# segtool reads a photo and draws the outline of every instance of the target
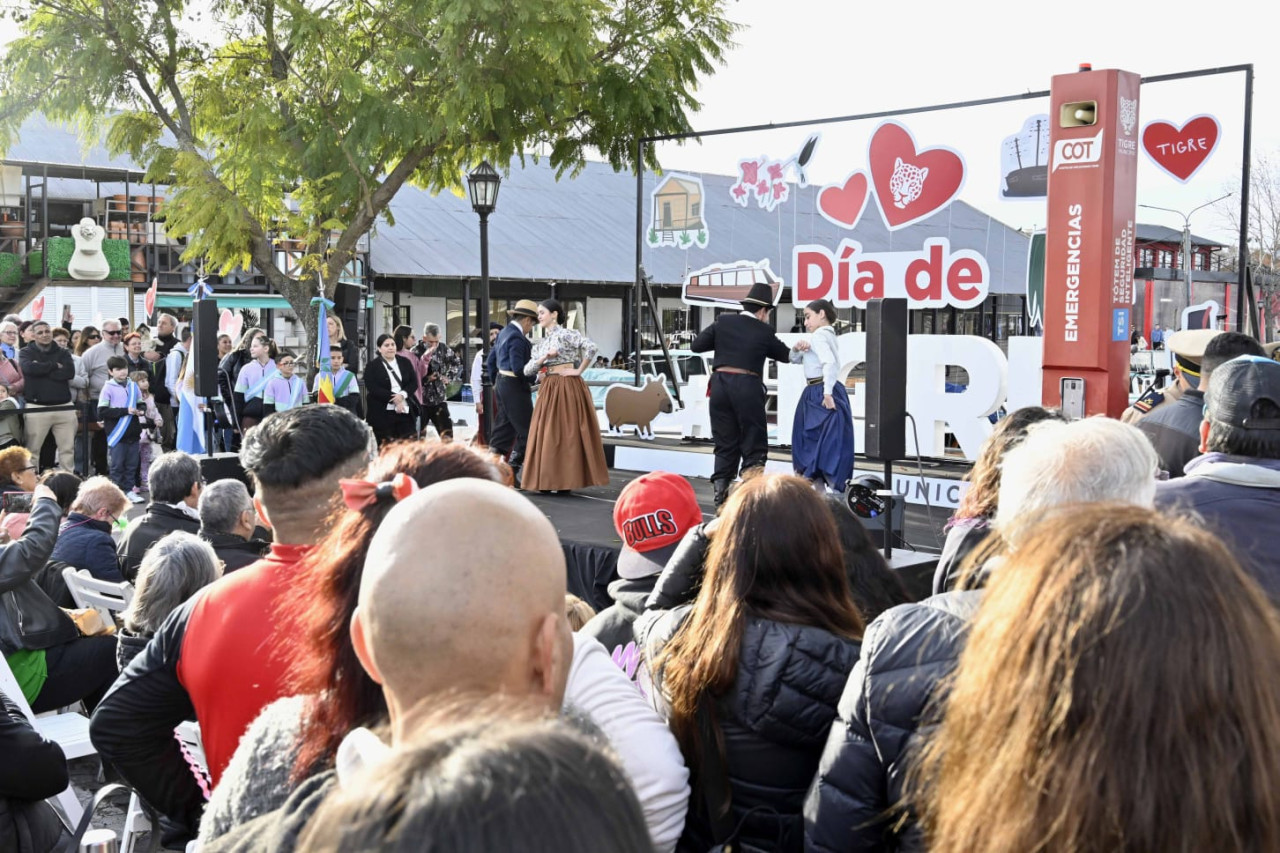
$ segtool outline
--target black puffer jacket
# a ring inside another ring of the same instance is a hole
[[[0,691],[0,777],[0,850],[22,853],[44,853],[60,848],[67,840],[57,816],[44,799],[55,796],[67,787],[69,777],[65,755],[58,744],[46,738],[30,724],[16,701]]]
[[[980,590],[952,592],[888,610],[867,627],[860,656],[839,702],[839,722],[832,726],[826,748],[804,806],[805,850],[821,853],[841,851],[917,850],[925,847],[914,818],[896,832],[889,828],[897,816],[891,811],[902,799],[910,757],[934,727],[926,714],[941,682],[954,670],[982,595]]]
[[[723,736],[732,801],[733,824],[744,821],[742,840],[765,850],[800,851],[802,840],[802,804],[835,716],[837,699],[859,654],[860,642],[839,637],[817,628],[753,618],[748,622],[741,647],[738,676],[727,693],[716,702],[716,718]],[[670,611],[649,611],[636,622],[637,639],[642,639],[648,660],[673,636],[690,608],[686,605]],[[709,850],[713,841],[701,791],[694,789],[680,850]],[[757,805],[778,813],[758,812],[747,815]]]

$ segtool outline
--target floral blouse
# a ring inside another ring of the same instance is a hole
[[[580,332],[560,326],[554,329],[533,346],[530,359],[524,368],[524,374],[531,376],[537,374],[541,368],[566,364],[579,365],[585,360],[594,361],[599,348],[596,344]],[[549,359],[543,364],[538,363],[543,355],[552,348],[558,349],[558,354],[553,358]]]

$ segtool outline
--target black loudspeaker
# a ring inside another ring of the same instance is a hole
[[[884,460],[905,459],[906,387],[908,316],[907,300],[898,298],[869,300],[867,308],[866,390],[865,452],[868,457]]]
[[[211,456],[201,455],[195,457],[200,465],[201,474],[206,483],[212,483],[219,480],[228,479],[235,479],[244,483],[252,493],[253,484],[241,465],[237,453],[223,452]]]
[[[218,309],[216,300],[204,299],[193,302],[192,323],[192,336],[189,346],[191,363],[194,367],[195,395],[202,397],[218,396],[217,379],[218,357],[217,348],[218,326]]]
[[[365,299],[365,291],[362,287],[339,282],[334,295],[334,308],[332,313],[343,325],[345,335],[354,341],[363,349],[366,344],[366,331],[365,326],[366,312],[363,306]]]

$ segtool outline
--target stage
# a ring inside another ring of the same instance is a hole
[[[612,510],[618,494],[640,472],[611,469],[609,485],[574,491],[568,495],[524,494],[551,520],[565,548],[570,591],[597,605],[608,602],[606,586],[614,576],[613,570],[621,543],[613,527]],[[894,544],[891,566],[901,573],[910,590],[919,597],[927,594],[934,564],[944,537],[943,528],[950,514],[949,510],[907,503],[904,517],[905,539],[915,550],[898,540]],[[690,478],[706,521],[714,517],[712,491],[709,480]]]

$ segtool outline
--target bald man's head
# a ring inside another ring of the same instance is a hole
[[[492,482],[475,479],[456,479],[432,485],[398,503],[378,528],[367,553],[352,630],[356,651],[369,674],[384,687],[393,717],[428,697],[448,691],[536,695],[559,708],[572,652],[572,641],[565,615],[565,563],[557,535],[547,518],[519,493]]]

